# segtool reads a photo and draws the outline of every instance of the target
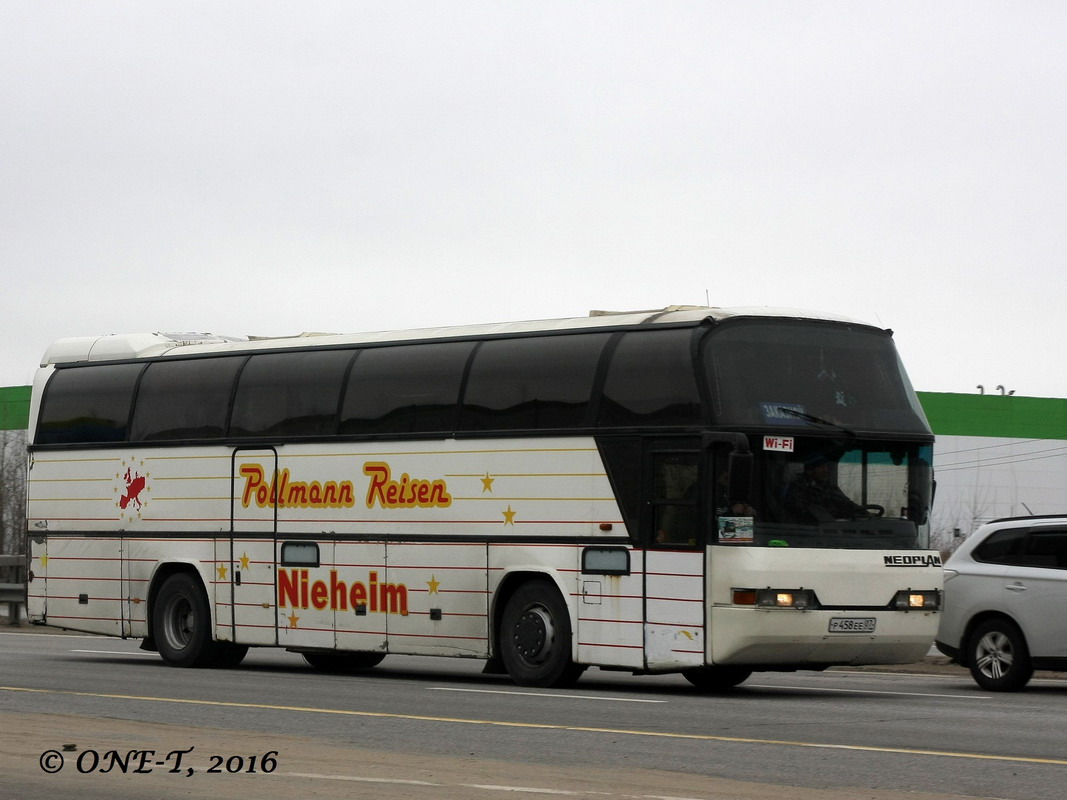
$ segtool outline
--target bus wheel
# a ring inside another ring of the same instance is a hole
[[[211,619],[206,596],[198,581],[187,573],[178,573],[167,578],[159,590],[153,609],[153,635],[160,655],[170,666],[183,667],[211,666],[216,654],[212,645]]]
[[[683,670],[682,675],[694,686],[704,691],[724,691],[734,687],[748,679],[752,675],[752,670],[740,667],[724,666],[704,666]]]
[[[301,655],[309,665],[320,671],[338,673],[363,671],[374,667],[381,663],[386,654],[377,652],[305,652]]]
[[[500,654],[508,674],[521,686],[558,687],[573,684],[584,670],[584,666],[576,665],[571,658],[571,627],[567,609],[555,586],[546,580],[533,580],[522,585],[508,600],[503,613],[499,640]]]

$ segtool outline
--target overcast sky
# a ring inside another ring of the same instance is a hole
[[[1067,4],[1060,2],[502,2],[49,2],[0,0],[0,386],[28,384],[47,344],[63,336],[149,331],[276,335],[310,331],[345,332],[585,315],[591,309],[645,309],[674,304],[785,306],[839,312],[892,329],[917,390],[970,393],[1002,385],[1020,395],[1067,397],[1067,269]]]

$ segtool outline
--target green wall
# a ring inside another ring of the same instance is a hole
[[[20,387],[0,387],[0,430],[23,430],[27,428],[29,411],[30,395],[30,387],[25,385]]]
[[[944,435],[1030,439],[1067,439],[1067,399],[1039,398],[999,395],[937,393],[917,392],[918,396],[935,435]]]

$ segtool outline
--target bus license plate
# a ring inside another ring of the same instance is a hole
[[[876,624],[876,618],[831,618],[829,622],[829,632],[854,633],[869,633],[874,632]]]

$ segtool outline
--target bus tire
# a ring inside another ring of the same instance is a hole
[[[382,662],[386,654],[378,652],[363,651],[359,652],[305,652],[301,654],[305,661],[312,667],[320,671],[334,673],[358,672],[373,668]]]
[[[571,658],[571,626],[567,608],[555,585],[545,579],[535,579],[522,584],[508,600],[503,611],[499,640],[500,656],[508,673],[517,685],[536,687],[561,687],[573,684],[584,670],[584,666],[575,664]]]
[[[737,686],[749,678],[753,670],[741,667],[707,665],[683,670],[682,675],[693,685],[702,691],[715,692],[728,690]]]
[[[177,667],[192,667],[211,666],[216,655],[212,637],[210,612],[205,592],[197,579],[188,573],[183,572],[172,575],[166,579],[160,588],[153,606],[153,635],[159,654],[167,664]]]

